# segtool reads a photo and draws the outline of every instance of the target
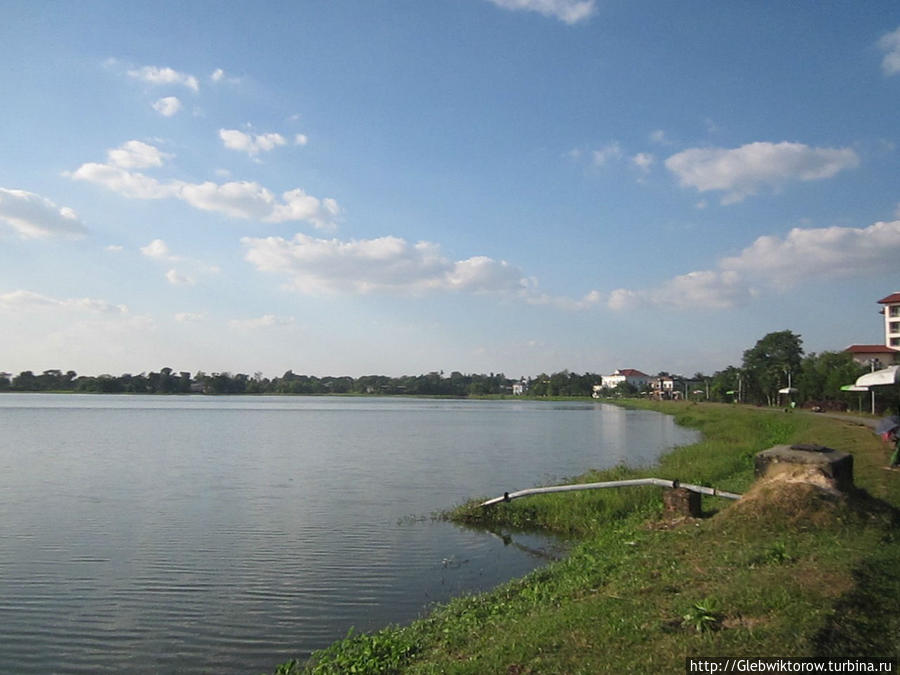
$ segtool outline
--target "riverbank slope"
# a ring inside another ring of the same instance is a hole
[[[482,527],[538,527],[575,536],[577,542],[567,557],[487,593],[456,599],[410,625],[347,638],[313,655],[309,662],[282,664],[277,673],[499,673],[684,672],[685,656],[897,656],[900,651],[900,574],[896,562],[900,557],[900,472],[884,471],[888,450],[870,430],[856,423],[808,414],[710,404],[635,403],[676,416],[679,423],[701,430],[704,440],[666,454],[655,467],[591,472],[576,479],[583,482],[652,476],[702,484],[746,495],[739,503],[704,496],[704,518],[665,520],[659,488],[635,488],[538,496],[483,510],[474,501],[447,514],[454,521]],[[808,486],[753,483],[753,456],[776,443],[818,443],[854,454],[857,491],[837,497]]]

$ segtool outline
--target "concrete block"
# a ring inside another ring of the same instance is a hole
[[[770,476],[775,472],[785,472],[792,471],[798,475],[806,472],[811,478],[810,482],[817,482],[811,479],[820,475],[839,491],[847,491],[853,488],[853,457],[848,453],[821,446],[809,444],[798,444],[796,445],[778,445],[757,454],[755,460],[755,474],[758,479]]]

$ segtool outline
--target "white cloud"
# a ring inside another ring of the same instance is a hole
[[[504,9],[513,10],[535,11],[545,16],[555,18],[570,25],[589,18],[595,13],[595,0],[489,0],[494,4]]]
[[[648,137],[651,142],[661,145],[668,145],[671,143],[666,136],[664,130],[658,129],[651,132]]]
[[[111,253],[121,253],[125,248],[121,245],[111,245],[106,246],[104,250]]]
[[[282,194],[283,203],[274,206],[271,214],[264,219],[268,222],[281,222],[303,220],[310,222],[319,229],[334,229],[334,224],[341,214],[341,210],[336,200],[327,197],[321,200],[306,194],[303,190],[297,188],[286,192]]]
[[[768,142],[755,142],[734,149],[716,148],[692,148],[670,156],[665,162],[666,167],[677,176],[682,186],[695,188],[699,191],[723,191],[722,204],[728,204],[738,202],[766,187],[776,189],[793,180],[808,181],[830,178],[842,170],[858,167],[859,159],[853,148],[815,148],[799,143],[783,142],[775,144]]]
[[[0,310],[21,311],[60,310],[59,309],[104,314],[124,314],[128,312],[128,308],[124,305],[115,305],[102,300],[87,298],[59,299],[54,298],[30,291],[20,289],[0,295]]]
[[[326,198],[321,200],[307,194],[299,188],[283,192],[280,202],[271,191],[257,183],[244,181],[219,184],[208,182],[197,184],[182,183],[178,188],[177,196],[198,209],[219,212],[232,217],[276,223],[305,220],[320,229],[333,229],[341,210],[334,199]]]
[[[158,262],[171,264],[176,263],[182,268],[186,266],[190,268],[193,274],[217,274],[221,271],[219,267],[207,264],[199,260],[173,254],[166,242],[161,239],[155,239],[145,246],[141,247],[140,251],[142,255]],[[175,268],[169,268],[164,276],[171,285],[191,286],[196,284],[196,277],[181,272]]]
[[[23,238],[29,239],[34,238],[58,237],[77,238],[83,236],[87,230],[70,207],[60,207],[50,200],[33,193],[22,190],[0,188],[0,221],[8,224]]]
[[[278,223],[282,222],[304,220],[321,229],[333,229],[342,211],[336,201],[330,198],[318,199],[297,188],[283,192],[279,200],[271,191],[255,182],[233,181],[220,184],[212,182],[192,183],[176,180],[163,182],[142,173],[126,170],[131,167],[159,166],[167,155],[148,145],[137,141],[131,141],[109,152],[110,164],[86,163],[69,175],[74,179],[86,181],[101,185],[126,197],[138,199],[154,199],[175,198],[186,202],[197,209],[222,213],[230,217]]]
[[[175,261],[179,259],[172,255],[166,243],[161,239],[155,239],[145,246],[140,248],[140,251],[144,256],[158,260],[167,261]]]
[[[152,106],[157,112],[166,117],[171,117],[178,113],[182,108],[182,103],[176,96],[168,96],[157,100]]]
[[[654,289],[646,290],[617,289],[608,296],[607,303],[611,309],[626,309],[640,306],[676,309],[698,308],[721,309],[747,304],[763,287],[783,289],[803,282],[836,278],[885,276],[893,272],[900,254],[900,220],[889,222],[879,222],[865,228],[832,227],[826,228],[794,228],[785,236],[761,236],[738,255],[719,259],[716,269],[691,272],[674,278]]]
[[[649,173],[650,170],[655,162],[655,157],[649,153],[638,153],[631,158],[631,163],[645,174]]]
[[[766,279],[777,285],[793,284],[809,279],[885,275],[894,272],[900,255],[900,220],[888,222],[878,222],[866,228],[836,227],[822,228],[793,228],[785,237],[761,236],[737,256],[725,258],[719,262],[720,268],[746,277],[755,276]]]
[[[125,197],[139,199],[155,199],[172,198],[178,196],[178,186],[174,184],[164,184],[153,178],[137,172],[130,172],[124,169],[107,164],[95,163],[85,163],[70,175],[74,180],[82,180],[100,185]]]
[[[366,240],[319,239],[298,233],[290,240],[279,237],[241,239],[246,251],[246,259],[261,271],[275,273],[288,278],[292,288],[306,294],[392,292],[417,294],[431,290],[482,293],[523,294],[533,285],[519,270],[505,262],[481,256],[455,262],[444,257],[436,244],[426,242],[410,243],[400,238],[389,236]]]
[[[619,143],[614,141],[599,149],[592,152],[592,159],[595,166],[602,166],[611,161],[620,159],[623,154]]]
[[[120,147],[107,151],[108,161],[114,166],[124,169],[156,167],[162,166],[165,160],[171,158],[171,155],[162,152],[154,146],[135,140],[124,142]]]
[[[882,62],[883,72],[887,75],[894,75],[900,72],[900,26],[896,30],[881,37],[878,43],[879,48],[885,53]]]
[[[136,79],[155,85],[177,84],[182,85],[196,92],[199,90],[199,84],[197,78],[191,75],[177,71],[168,67],[145,66],[140,68],[129,70],[128,75]]]
[[[602,303],[606,300],[606,296],[598,290],[592,290],[579,299],[563,296],[556,296],[544,293],[541,293],[531,290],[523,295],[524,300],[529,304],[540,306],[552,306],[558,309],[570,311],[579,311],[588,309]]]
[[[308,144],[308,137],[304,134],[299,133],[295,135],[295,145],[300,146],[304,146]]]
[[[265,220],[271,216],[276,204],[276,198],[269,190],[255,182],[235,181],[220,184],[208,181],[200,184],[182,183],[178,188],[177,196],[198,209],[223,213],[229,217]]]
[[[501,293],[508,292],[518,293],[525,290],[531,286],[533,282],[523,277],[521,270],[504,261],[498,261],[485,256],[476,256],[455,263],[446,278],[448,287],[456,290],[469,291],[478,293],[497,292]]]
[[[175,320],[182,323],[188,323],[204,321],[206,318],[206,313],[179,312],[174,315]]]
[[[261,152],[268,152],[279,146],[285,145],[288,141],[279,133],[251,134],[234,129],[219,129],[219,135],[226,148],[245,152],[253,158]]]
[[[227,73],[221,68],[217,68],[210,74],[209,79],[213,82],[217,84],[225,82],[232,85],[241,83],[241,77],[232,76]]]
[[[170,284],[175,285],[183,285],[192,286],[197,282],[192,277],[179,273],[176,269],[172,268],[166,272],[165,277]]]
[[[294,317],[281,317],[271,314],[267,314],[256,318],[244,319],[235,319],[228,322],[230,328],[236,330],[253,330],[281,326],[290,326],[294,325],[295,321]]]
[[[100,299],[87,297],[55,297],[24,289],[4,293],[0,290],[0,324],[7,330],[0,330],[0,342],[4,354],[22,364],[21,370],[46,360],[48,355],[65,355],[67,367],[72,366],[84,371],[97,373],[123,371],[143,368],[148,356],[155,353],[161,341],[170,336],[156,335],[153,322],[149,317],[130,313],[127,307]]]
[[[737,274],[718,271],[696,271],[675,277],[658,288],[651,290],[640,290],[618,289],[612,292],[608,299],[608,308],[616,310],[629,309],[642,306],[648,306],[669,309],[724,309],[746,303],[753,292],[744,285]]]

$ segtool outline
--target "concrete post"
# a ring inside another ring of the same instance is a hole
[[[701,504],[701,494],[682,488],[664,489],[663,494],[664,511],[667,516],[681,516],[700,517],[702,513]]]

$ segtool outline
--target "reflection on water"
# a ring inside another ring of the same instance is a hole
[[[54,672],[260,672],[342,637],[352,625],[361,631],[416,618],[431,604],[526,573],[558,550],[552,540],[534,535],[476,531],[408,514],[427,514],[477,496],[489,496],[624,461],[646,464],[663,450],[694,438],[660,415],[594,404],[358,398],[77,396],[3,394],[0,398],[0,531],[0,671],[21,673]]]

